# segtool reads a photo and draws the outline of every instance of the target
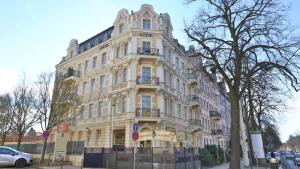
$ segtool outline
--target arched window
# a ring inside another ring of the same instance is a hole
[[[124,31],[124,24],[122,23],[120,24],[119,25],[119,33],[123,33]]]

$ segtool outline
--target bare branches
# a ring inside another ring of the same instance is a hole
[[[215,67],[226,83],[229,89],[229,94],[232,102],[238,100],[248,92],[247,86],[253,82],[257,83],[258,77],[263,77],[265,73],[275,75],[282,80],[289,81],[291,87],[297,91],[300,87],[298,77],[300,77],[299,61],[300,57],[300,40],[297,36],[294,29],[288,22],[286,17],[287,7],[282,4],[279,0],[204,0],[199,12],[192,24],[184,29],[188,37],[199,45],[198,50],[206,61],[203,66],[208,66]],[[253,100],[256,106],[261,107],[261,110],[255,109],[256,113],[261,112],[269,112],[270,108],[276,111],[276,102],[269,102],[270,97],[268,95],[260,96],[255,96],[256,92],[260,92],[262,90],[256,90],[251,93],[251,97],[264,97],[257,100]],[[239,152],[239,148],[231,147],[234,148],[231,160],[236,164],[231,166],[231,168],[239,168],[239,162],[233,159],[238,159]],[[232,103],[232,113],[231,117],[239,116],[239,108],[236,103]],[[238,140],[239,129],[233,129],[234,122],[232,124],[232,141]],[[258,119],[268,118],[271,119],[271,114],[266,113]],[[281,81],[277,81],[276,85],[284,88],[286,84],[280,84]],[[256,102],[263,104],[258,106]],[[235,123],[239,123],[237,118]],[[271,93],[277,91],[272,90]],[[187,2],[192,4],[192,1]],[[268,81],[269,79],[262,79]],[[267,105],[268,109],[265,109]]]
[[[3,145],[5,141],[7,134],[12,131],[12,125],[11,121],[13,116],[12,117],[11,108],[11,98],[9,94],[3,94],[5,95],[0,95],[0,130],[0,145]]]

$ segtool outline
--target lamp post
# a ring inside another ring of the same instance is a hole
[[[153,143],[154,147],[153,145],[154,148],[156,144],[155,142],[156,132],[153,128],[152,133]]]
[[[113,119],[115,112],[115,103],[112,104],[111,120],[111,148],[113,148],[113,136],[114,132],[113,123]]]

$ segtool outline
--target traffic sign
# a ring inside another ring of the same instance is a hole
[[[132,135],[132,139],[135,141],[139,139],[139,133],[137,131],[133,131]]]
[[[139,129],[138,123],[134,123],[133,126],[133,131],[138,131]]]
[[[43,138],[48,138],[49,134],[49,132],[48,131],[44,131],[42,134]]]

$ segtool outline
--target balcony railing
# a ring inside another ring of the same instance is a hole
[[[142,84],[155,85],[159,85],[159,77],[143,76],[137,76],[137,78],[136,83],[138,84]]]
[[[201,121],[202,120],[193,119],[189,119],[189,125],[192,125],[201,127],[202,126]]]
[[[152,108],[136,108],[136,117],[160,117],[160,109]]]
[[[197,79],[197,75],[194,73],[187,73],[187,77],[188,79],[192,79],[196,80]]]
[[[215,111],[211,111],[209,112],[211,117],[222,118],[222,116],[219,112]]]
[[[223,134],[223,130],[221,129],[213,129],[212,131],[212,135],[222,135]]]
[[[75,77],[80,77],[80,71],[75,70],[71,68],[69,68],[66,74],[63,75],[64,79],[74,76]]]
[[[189,95],[188,97],[188,101],[199,102],[200,102],[200,98],[198,96],[194,95]]]
[[[145,55],[149,55],[158,56],[159,54],[159,49],[153,48],[147,48],[139,47],[137,51],[137,54]]]

